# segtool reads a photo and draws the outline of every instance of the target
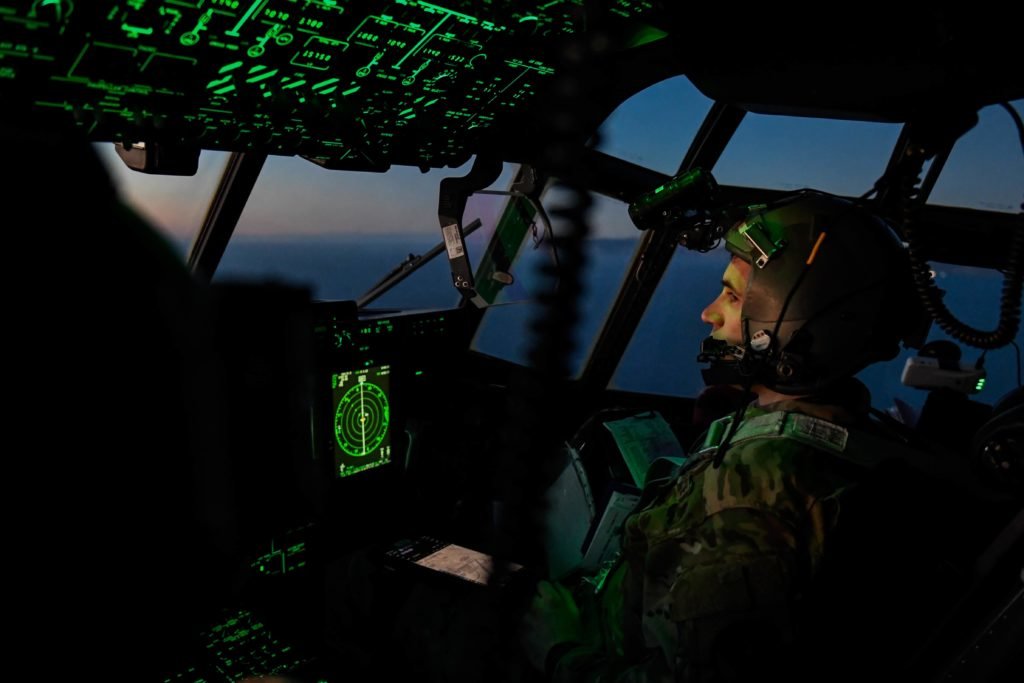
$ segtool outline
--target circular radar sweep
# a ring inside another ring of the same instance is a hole
[[[347,391],[339,402],[335,415],[335,437],[340,448],[347,454],[354,457],[361,457],[371,454],[385,440],[389,423],[389,404],[383,389],[369,382],[361,382]]]

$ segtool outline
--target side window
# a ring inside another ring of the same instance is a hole
[[[991,330],[995,328],[998,318],[1000,294],[1003,282],[1003,275],[995,270],[937,263],[932,263],[937,285],[945,291],[944,302],[959,320],[978,329]],[[858,377],[871,389],[874,407],[885,409],[892,407],[897,400],[919,410],[928,394],[924,391],[902,385],[900,378],[907,359],[917,354],[916,348],[903,351],[896,360],[867,367]],[[1016,351],[1011,345],[985,353],[984,365],[987,371],[986,382],[981,392],[971,398],[978,401],[991,404],[1019,385]],[[961,348],[962,361],[976,362],[983,352],[953,339],[937,326],[933,324],[927,341],[951,340]],[[1015,340],[1019,348],[1024,345],[1024,330],[1019,330]]]
[[[707,255],[678,249],[612,379],[611,388],[642,392],[695,397],[704,386],[696,359],[700,342],[711,330],[700,319],[700,312],[719,294],[721,274],[728,262],[728,253],[720,249]],[[980,329],[992,329],[996,326],[1003,275],[995,270],[933,263],[939,286],[946,291],[945,303],[961,321]],[[893,406],[897,400],[919,410],[928,394],[924,391],[901,384],[902,371],[907,359],[917,354],[917,349],[908,349],[892,361],[873,364],[857,375],[871,390],[873,406],[883,409]],[[1011,345],[985,353],[984,365],[987,371],[985,387],[974,399],[991,404],[1019,385],[1016,351]],[[927,340],[948,340],[956,342],[962,351],[964,361],[976,362],[982,352],[952,339],[934,324]],[[1017,347],[1024,346],[1024,329],[1016,337]]]
[[[1021,211],[1021,189],[1024,185],[1024,160],[1020,153],[1020,139],[1012,118],[1003,107],[994,105],[980,109],[978,124],[957,141],[928,199],[929,203],[1011,213]],[[995,270],[932,262],[936,283],[945,293],[944,302],[953,314],[964,323],[981,330],[993,330],[997,323],[1004,276]],[[903,386],[899,380],[907,359],[918,352],[912,349],[903,352],[897,360],[865,369],[859,377],[871,388],[876,407],[889,408],[899,401],[919,410],[927,395],[924,391]],[[1017,350],[1011,345],[985,353],[986,380],[983,390],[972,398],[985,403],[993,403],[1020,384]],[[934,324],[928,340],[949,340],[960,345],[964,361],[977,362],[982,352],[953,339]],[[1009,103],[1019,114],[1024,112],[1024,100]],[[1024,329],[1015,337],[1018,348],[1024,344]]]
[[[928,199],[931,204],[958,206],[1011,213],[1021,211],[1021,189],[1024,185],[1024,158],[1021,153],[1018,132],[1008,112],[1002,106],[989,106],[980,110],[978,124],[957,141]],[[1019,115],[1024,116],[1024,99],[1009,103]]]

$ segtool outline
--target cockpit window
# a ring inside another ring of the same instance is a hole
[[[597,149],[608,154],[657,171],[672,175],[676,173],[691,141],[711,107],[712,101],[697,90],[685,76],[677,76],[653,85],[622,103],[605,121],[599,131]]]
[[[203,151],[200,155],[198,172],[193,176],[171,176],[146,174],[129,169],[118,155],[112,143],[94,143],[94,149],[106,168],[119,192],[120,197],[132,207],[164,235],[173,247],[184,259],[201,226],[229,156],[227,152]]]
[[[999,318],[999,301],[1004,279],[1002,274],[996,270],[932,262],[936,283],[945,293],[943,300],[952,313],[964,323],[981,330],[995,329]],[[920,409],[927,395],[924,390],[903,386],[900,378],[907,359],[918,354],[916,349],[904,350],[896,360],[869,366],[857,376],[871,389],[874,407],[889,409],[899,401],[916,410]],[[1019,384],[1017,352],[1011,344],[985,353],[983,364],[987,374],[981,390],[972,399],[992,405]],[[976,363],[982,354],[980,350],[954,340],[933,323],[927,341],[946,340],[954,341],[961,349],[961,362]],[[1018,348],[1024,347],[1024,329],[1019,329],[1015,339]]]
[[[713,170],[716,180],[722,184],[782,190],[794,190],[807,187],[845,196],[860,196],[871,188],[884,171],[901,129],[900,124],[747,114]]]
[[[625,203],[599,195],[594,197],[590,215],[591,232],[584,246],[586,264],[582,277],[582,294],[578,304],[580,317],[574,328],[574,348],[569,361],[570,373],[576,377],[580,373],[626,274],[627,267],[639,243],[640,233],[630,222]],[[540,307],[533,298],[505,305],[492,306],[486,311],[472,346],[474,350],[524,365],[528,364],[528,355],[533,338],[529,325],[540,312]],[[553,264],[549,250],[543,246],[534,250],[528,243],[513,264],[513,274],[521,272],[535,283],[541,282],[533,271],[546,264]],[[543,202],[549,213],[568,199],[567,193],[555,187],[545,194]]]
[[[701,320],[701,311],[718,296],[722,288],[721,279],[729,260],[728,254],[723,248],[704,255],[678,247],[611,381],[611,388],[637,392],[695,397],[704,386],[696,359],[702,339],[710,334],[710,326]]]
[[[442,178],[465,175],[472,162],[457,169],[434,169],[425,174],[414,168],[396,167],[383,174],[330,171],[298,157],[269,157],[215,275],[215,280],[276,280],[310,288],[314,298],[326,300],[356,299],[412,255],[422,255],[442,240],[437,214],[439,184]],[[443,254],[375,302],[370,307],[423,308],[453,306],[457,298]],[[507,185],[510,169],[497,181]]]
[[[700,341],[710,333],[710,327],[700,319],[701,312],[721,290],[720,276],[729,259],[724,249],[705,254],[678,249],[612,379],[611,388],[638,392],[695,397],[704,386],[696,358]],[[996,270],[938,263],[932,263],[936,282],[946,293],[943,300],[961,321],[978,329],[991,330],[997,325],[1003,276]],[[928,394],[924,390],[904,386],[900,379],[907,359],[917,354],[917,349],[909,349],[892,361],[873,364],[857,375],[871,390],[873,406],[887,410],[900,402],[913,411],[919,411]],[[987,374],[982,390],[972,398],[990,405],[1019,385],[1016,352],[1011,345],[988,352],[983,361]],[[981,351],[959,342],[963,361],[975,363],[981,355]],[[927,341],[953,340],[934,324]],[[1022,328],[1016,336],[1017,347],[1024,347],[1024,332]]]
[[[1022,157],[1018,133],[1009,113],[1000,105],[984,107],[978,112],[979,120],[976,126],[957,141],[928,199],[929,203],[1011,213],[1021,211],[1021,190],[1024,186],[1024,157]],[[1024,116],[1024,99],[1009,103],[1020,115]]]
[[[604,122],[597,137],[597,150],[645,167],[671,175],[676,173],[691,141],[713,103],[699,92],[686,77],[678,76],[651,86],[622,103]],[[570,358],[570,372],[578,377],[602,327],[639,243],[640,234],[628,217],[626,204],[595,194],[591,215],[591,232],[585,248],[587,266],[583,274],[583,293],[579,303],[580,318],[575,327],[573,352]],[[529,323],[540,312],[537,303],[527,299],[508,305],[497,305],[487,309],[472,347],[481,352],[525,365],[531,342]],[[527,273],[553,260],[550,251],[544,248],[533,249],[522,249],[515,265],[519,273]],[[545,195],[544,204],[549,212],[566,199],[556,186]]]

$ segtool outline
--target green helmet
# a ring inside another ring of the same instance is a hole
[[[817,392],[836,380],[851,376],[872,362],[896,357],[900,341],[919,334],[925,317],[913,293],[904,247],[893,231],[880,219],[849,200],[806,189],[769,205],[748,206],[746,216],[724,234],[727,250],[753,265],[741,312],[742,346],[738,348],[716,340],[705,340],[699,359],[712,364],[704,373],[708,383],[762,384],[781,393],[801,394]]]

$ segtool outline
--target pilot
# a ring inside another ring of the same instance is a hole
[[[748,397],[737,410],[713,422],[677,473],[659,481],[648,481],[638,508],[624,525],[620,560],[603,582],[585,582],[574,589],[543,581],[524,621],[522,638],[529,661],[553,680],[752,680],[777,674],[788,679],[841,679],[866,674],[884,657],[910,648],[908,619],[921,619],[927,599],[904,589],[921,565],[903,558],[928,546],[923,535],[907,536],[906,525],[917,523],[916,508],[898,489],[886,509],[865,482],[890,480],[876,475],[893,443],[868,429],[869,393],[853,375],[871,363],[892,358],[923,320],[913,294],[901,244],[888,226],[850,201],[805,190],[768,206],[752,206],[724,237],[731,258],[722,277],[722,292],[701,313],[712,333],[700,346],[706,384],[742,387]],[[907,607],[906,619],[890,612],[892,603]]]

